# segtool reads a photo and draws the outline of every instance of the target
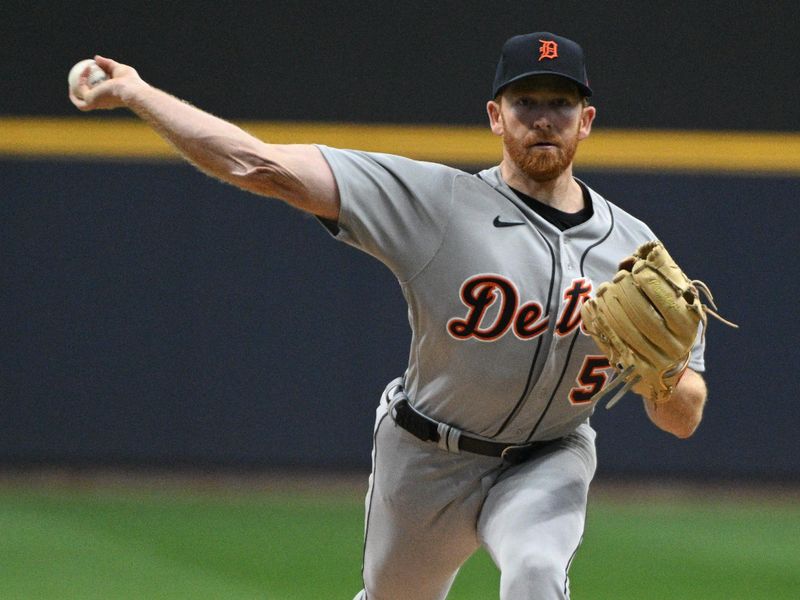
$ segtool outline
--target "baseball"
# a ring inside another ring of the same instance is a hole
[[[68,83],[71,90],[77,96],[80,77],[87,67],[90,67],[87,83],[90,88],[108,79],[107,74],[97,65],[93,59],[85,59],[74,65],[70,71],[68,77]]]

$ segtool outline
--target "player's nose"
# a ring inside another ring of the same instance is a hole
[[[552,125],[551,121],[545,113],[540,113],[533,118],[531,125],[533,129],[542,130],[549,130]]]

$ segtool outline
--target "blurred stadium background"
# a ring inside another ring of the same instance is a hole
[[[125,113],[79,115],[66,98],[66,74],[74,62],[98,52],[135,66],[147,81],[270,140],[308,142],[393,152],[475,170],[496,163],[500,146],[486,129],[484,108],[500,46],[509,35],[532,30],[554,30],[584,44],[599,114],[594,135],[578,153],[577,175],[651,225],[687,272],[708,282],[726,316],[742,325],[738,332],[711,324],[706,355],[710,397],[705,421],[693,439],[681,442],[654,429],[633,398],[595,416],[600,462],[584,547],[572,571],[575,598],[800,598],[800,518],[797,385],[792,383],[800,331],[794,302],[800,295],[796,262],[800,221],[800,135],[797,114],[800,9],[795,2],[495,2],[184,2],[26,3],[10,0],[0,23],[0,251],[0,403],[0,598],[349,598],[358,589],[363,495],[368,471],[373,409],[383,385],[405,368],[408,338],[404,301],[390,273],[374,260],[332,241],[316,222],[279,204],[220,185],[181,162],[164,143]],[[485,555],[478,555],[460,574],[452,599],[495,598],[497,574]]]

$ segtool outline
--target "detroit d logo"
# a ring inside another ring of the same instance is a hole
[[[539,39],[540,44],[539,51],[539,56],[538,61],[541,61],[545,59],[553,59],[558,57],[558,46],[556,41],[550,40],[545,40]]]

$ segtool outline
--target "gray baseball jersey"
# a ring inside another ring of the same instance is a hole
[[[407,301],[412,337],[405,386],[411,402],[421,413],[464,430],[507,443],[553,439],[567,435],[588,418],[595,407],[590,399],[610,377],[608,363],[580,326],[580,304],[599,284],[614,277],[619,261],[655,235],[646,225],[590,190],[594,212],[589,221],[561,232],[526,206],[503,181],[498,166],[473,175],[449,167],[388,155],[319,147],[336,177],[341,199],[341,212],[335,233],[336,237],[376,257],[394,271]],[[699,335],[688,366],[697,371],[704,371],[702,339]]]
[[[594,432],[587,421],[593,409],[592,396],[606,383],[610,366],[581,327],[579,306],[597,285],[615,275],[619,261],[655,235],[643,224],[590,190],[593,214],[586,222],[561,231],[528,207],[502,180],[498,167],[473,175],[452,168],[388,155],[319,148],[333,170],[342,204],[338,224],[325,223],[338,238],[377,257],[395,273],[406,299],[412,335],[409,363],[404,375],[388,385],[377,408],[370,480],[366,501],[363,586],[355,600],[444,600],[461,564],[482,544],[501,570],[500,600],[569,598],[569,567],[583,536],[588,488],[596,467]],[[407,398],[414,408],[450,431],[449,426],[501,442],[548,441],[522,462],[512,464],[495,457],[459,451],[459,444],[440,434],[438,445],[423,440],[392,424],[394,403]],[[702,341],[697,341],[689,366],[703,370]]]

